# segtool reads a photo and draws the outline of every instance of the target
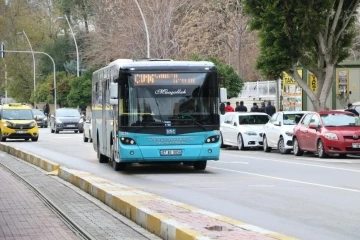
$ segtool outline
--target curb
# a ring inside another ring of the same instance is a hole
[[[136,189],[120,184],[115,183],[109,180],[95,176],[87,172],[69,169],[61,166],[60,165],[33,154],[5,144],[0,143],[0,150],[39,167],[49,172],[57,173],[57,176],[81,189],[99,200],[124,216],[128,218],[150,232],[166,240],[204,240],[217,239],[217,237],[195,228],[187,224],[176,219],[176,217],[167,214],[166,208],[172,209],[176,208],[179,213],[194,215],[200,219],[205,218],[209,221],[218,224],[211,227],[215,227],[228,229],[229,233],[237,231],[247,234],[255,233],[269,239],[286,240],[293,240],[297,239],[275,232],[271,231],[233,219],[211,212],[207,211],[185,204],[167,199],[157,195]],[[215,234],[223,230],[214,230]],[[221,222],[221,226],[217,225]]]

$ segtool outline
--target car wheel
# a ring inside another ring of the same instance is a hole
[[[278,142],[278,149],[281,154],[289,154],[291,151],[291,149],[286,149],[285,147],[285,143],[283,137],[280,137],[279,141]]]
[[[59,132],[59,130],[55,129],[55,133],[58,134]]]
[[[273,149],[272,148],[268,146],[266,135],[264,135],[263,140],[263,148],[264,152],[269,152]]]
[[[28,141],[29,141],[30,138],[26,138],[23,140]]]
[[[56,132],[50,127],[51,129],[51,133],[52,133]]]
[[[193,166],[195,170],[204,170],[206,169],[207,161],[196,161]]]
[[[4,137],[3,138],[2,133],[0,130],[0,140],[1,142],[5,142],[6,141],[6,137]]]
[[[221,133],[220,137],[221,135],[221,148],[226,148],[228,146],[224,145],[223,141],[223,137]]]
[[[74,133],[78,133],[78,131],[74,131]]]
[[[238,134],[237,145],[238,150],[245,150],[243,139],[242,135],[240,134]]]
[[[79,133],[83,133],[85,131],[81,130],[80,129]]]
[[[301,150],[297,139],[295,138],[294,137],[293,144],[293,152],[295,156],[301,156],[303,155],[303,151]]]
[[[321,139],[319,139],[318,142],[317,147],[317,151],[319,158],[324,158],[328,157],[328,155],[325,151],[323,143]]]
[[[109,162],[109,158],[104,155],[100,153],[99,140],[99,138],[97,138],[97,156],[100,163],[107,163]]]
[[[30,139],[34,142],[38,141],[38,136],[37,137],[33,137]]]

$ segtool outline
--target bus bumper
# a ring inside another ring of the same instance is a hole
[[[119,152],[121,162],[175,162],[194,161],[215,160],[219,160],[220,150],[220,141],[216,143],[208,143],[200,145],[188,145],[166,146],[148,146],[126,145],[120,143],[119,150],[120,148],[120,154]],[[171,150],[176,150],[177,155],[164,155],[164,153],[174,153]],[[178,150],[182,150],[180,155]],[[165,150],[169,150],[171,151],[163,151]]]

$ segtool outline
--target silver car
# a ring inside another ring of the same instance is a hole
[[[55,115],[51,115],[50,118],[50,123],[51,133],[58,133],[61,131],[73,131],[76,133],[81,132],[79,133],[83,133],[84,129],[83,127],[84,121],[84,119],[77,109],[73,108],[58,108],[60,109],[56,109]]]
[[[47,128],[48,126],[48,118],[44,113],[44,112],[38,109],[33,109],[32,111],[38,126],[39,127],[44,128],[42,127]]]

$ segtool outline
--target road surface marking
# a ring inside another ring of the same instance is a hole
[[[291,162],[283,160],[268,159],[255,157],[240,155],[243,157],[264,161],[282,162],[283,163],[299,165],[308,166],[324,168],[332,169],[337,170],[347,171],[360,173],[360,170],[357,170],[345,168],[334,167],[318,165],[305,163],[301,163]],[[228,155],[235,156],[239,157],[239,155],[231,154],[226,154]],[[219,163],[221,161],[220,159]]]
[[[214,167],[207,167],[210,168],[215,169],[232,172],[240,173],[248,175],[257,176],[267,178],[284,181],[297,183],[314,186],[320,187],[333,189],[347,191],[353,192],[360,193],[360,190],[353,189],[347,188],[338,187],[327,185],[314,183],[302,181],[295,180],[284,178],[271,176],[267,175],[252,173],[250,172],[240,171],[229,169]]]

